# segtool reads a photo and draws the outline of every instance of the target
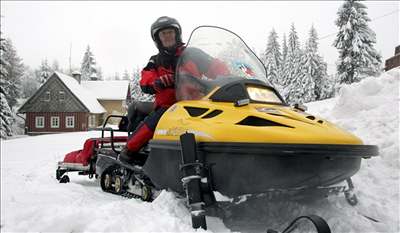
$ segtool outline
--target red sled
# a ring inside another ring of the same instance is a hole
[[[103,125],[104,126],[100,128],[90,129],[92,130],[101,131],[101,137],[97,138],[90,138],[86,140],[81,150],[76,150],[66,154],[63,161],[58,161],[58,167],[56,171],[56,179],[61,183],[66,183],[70,181],[69,176],[65,173],[72,172],[78,172],[79,175],[88,175],[90,179],[97,174],[95,170],[97,157],[98,152],[103,148],[111,148],[115,151],[115,147],[125,145],[129,135],[125,136],[114,136],[114,132],[128,132],[127,128],[127,124],[128,120],[125,116],[113,115],[108,116]],[[122,118],[117,129],[113,129],[109,127],[106,127],[107,123],[110,118]],[[104,137],[104,133],[108,131],[112,135],[109,137]]]

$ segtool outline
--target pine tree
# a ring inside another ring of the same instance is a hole
[[[130,83],[131,87],[131,96],[132,100],[137,101],[154,101],[154,97],[151,95],[143,93],[140,86],[141,73],[139,69],[138,68],[134,70],[132,76],[133,77]]]
[[[97,76],[98,80],[105,80],[103,79],[103,75],[102,68],[99,66],[97,66],[96,71],[97,69]]]
[[[334,97],[336,90],[339,87],[335,86],[339,83],[335,80],[334,76],[325,76],[327,77],[322,80],[322,86],[319,99],[325,99]]]
[[[12,136],[12,131],[11,127],[12,123],[12,113],[11,108],[10,108],[6,99],[7,94],[8,94],[5,90],[7,89],[3,87],[10,85],[8,81],[4,78],[3,77],[3,73],[4,71],[6,75],[6,71],[2,69],[2,73],[0,81],[0,133],[0,137],[3,138],[7,138],[8,136]]]
[[[282,56],[280,50],[280,46],[277,40],[278,38],[277,34],[273,28],[268,38],[268,41],[266,49],[263,56],[264,57],[264,61],[267,72],[267,76],[270,82],[275,85],[279,85],[280,83],[280,68],[282,60]]]
[[[322,56],[319,55],[318,50],[318,38],[317,33],[314,27],[312,26],[309,33],[309,37],[306,43],[304,54],[301,61],[303,78],[302,83],[308,83],[308,86],[304,87],[304,92],[308,94],[302,99],[306,102],[322,99],[322,92],[325,92],[329,90],[324,91],[323,88],[329,88],[328,82],[327,68],[327,64],[323,60]]]
[[[17,104],[17,100],[21,95],[21,77],[24,71],[24,66],[22,62],[22,59],[18,56],[16,51],[10,39],[6,39],[3,43],[4,48],[3,52],[2,57],[5,61],[7,63],[3,66],[6,72],[5,73],[4,78],[8,83],[5,84],[5,93],[7,93],[5,96],[7,100],[8,104],[11,109]]]
[[[57,60],[53,60],[52,66],[51,69],[53,71],[57,71],[62,72],[61,67],[60,69],[59,62]]]
[[[123,72],[122,80],[130,80],[129,74],[127,70],[125,68],[124,74]]]
[[[9,88],[10,84],[7,78],[7,72],[6,67],[10,65],[9,64],[7,60],[4,57],[6,51],[5,40],[6,39],[0,38],[0,137],[3,138],[7,138],[7,137],[12,135],[11,125],[12,123],[12,112],[10,107],[7,101],[6,96],[8,95],[7,91]]]
[[[285,78],[283,81],[284,88],[284,94],[286,101],[290,104],[295,103],[300,101],[301,95],[301,88],[302,82],[301,77],[301,64],[300,59],[303,53],[300,48],[300,44],[294,24],[292,23],[288,41],[288,47],[285,67],[283,70],[283,74]]]
[[[288,50],[286,36],[286,34],[283,35],[282,50],[282,55],[281,70],[282,71],[286,63]]]
[[[339,31],[333,44],[339,51],[339,59],[337,65],[337,70],[339,77],[341,83],[346,83],[348,84],[359,81],[368,76],[379,76],[381,64],[382,62],[381,55],[375,50],[374,45],[376,42],[376,37],[374,32],[369,28],[368,23],[370,20],[367,14],[365,5],[356,0],[346,0],[344,4],[338,9],[338,18],[335,23],[338,27]]]
[[[288,49],[287,45],[286,34],[283,34],[282,49],[282,58],[279,73],[280,78],[278,88],[280,93],[284,96],[285,96],[284,84],[286,81],[284,80],[287,80],[287,67],[286,69],[287,63],[287,57]]]
[[[53,72],[52,69],[48,64],[47,58],[43,60],[42,61],[41,66],[39,68],[39,75],[40,83],[42,84],[46,82],[50,77]]]
[[[119,72],[115,72],[114,79],[114,80],[118,80],[116,81],[121,80],[120,77]]]
[[[85,52],[81,66],[81,78],[83,81],[86,80],[90,80],[90,77],[94,76],[95,73],[97,78],[96,62],[93,54],[90,50],[90,48],[88,44],[87,48],[86,52]]]
[[[29,66],[25,66],[24,70],[26,70],[21,78],[21,85],[22,97],[24,98],[28,98],[32,96],[38,89],[40,85],[39,79],[36,76],[35,71],[30,68]]]

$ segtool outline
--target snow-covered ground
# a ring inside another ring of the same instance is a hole
[[[84,176],[70,175],[71,183],[59,184],[55,177],[56,162],[62,160],[66,153],[81,148],[86,138],[98,136],[98,132],[81,132],[18,138],[1,142],[1,232],[51,231],[74,232],[124,231],[159,232],[193,232],[188,211],[183,200],[176,198],[172,192],[163,191],[155,201],[148,203],[133,199],[128,199],[102,192],[97,182]],[[380,149],[380,156],[363,161],[360,171],[353,177],[359,202],[357,206],[351,207],[342,196],[335,196],[309,203],[286,202],[270,203],[254,200],[245,201],[239,204],[248,202],[247,209],[240,209],[239,213],[253,215],[265,228],[270,227],[281,230],[286,226],[288,220],[303,214],[316,214],[325,218],[334,232],[399,232],[399,173],[400,169],[399,148],[399,68],[383,74],[380,78],[368,78],[359,83],[344,87],[336,98],[308,104],[308,112],[325,118],[352,132],[363,140],[365,144],[377,144]],[[245,226],[253,223],[245,217],[231,216],[230,222],[214,217],[208,217],[209,232],[226,232],[231,225],[239,227],[231,229],[242,231],[257,229]],[[379,222],[372,221],[364,216],[371,217]]]

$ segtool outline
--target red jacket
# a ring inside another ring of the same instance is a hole
[[[169,67],[163,66],[160,61],[160,54],[151,57],[146,67],[142,70],[141,75],[140,85],[143,92],[149,94],[155,94],[155,107],[168,107],[172,105],[176,102],[175,89],[174,87],[162,89],[163,90],[157,91],[155,90],[154,85],[155,80],[159,79],[160,76],[167,74],[175,74],[175,65],[169,65]],[[191,61],[185,61],[183,69],[200,78],[203,73],[208,77],[213,78],[218,74],[229,74],[227,67],[220,61],[216,59],[210,57],[203,52],[200,52],[202,57],[202,55],[207,56],[212,59],[201,59],[203,64],[203,70],[196,66],[200,61],[196,58],[197,62]],[[175,55],[176,59],[180,56],[185,48],[184,46],[180,46],[177,50]],[[197,49],[190,48],[197,52]],[[205,61],[208,64],[204,64]]]

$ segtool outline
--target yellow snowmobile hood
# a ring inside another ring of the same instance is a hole
[[[195,133],[197,142],[230,142],[253,143],[282,143],[305,144],[346,144],[359,145],[363,143],[360,139],[344,130],[325,120],[293,108],[288,106],[267,104],[251,103],[247,105],[239,107],[235,107],[233,103],[223,102],[216,102],[206,99],[198,100],[182,101],[175,104],[166,111],[158,123],[153,139],[156,140],[172,140],[179,141],[179,136],[186,132]]]

